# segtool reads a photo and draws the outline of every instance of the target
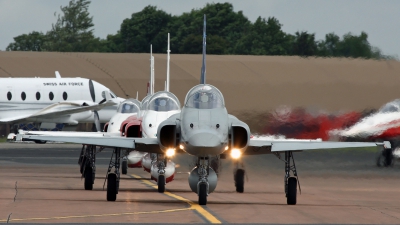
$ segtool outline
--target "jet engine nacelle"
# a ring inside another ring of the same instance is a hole
[[[166,120],[161,123],[158,128],[157,137],[160,147],[161,150],[164,151],[171,148],[176,149],[176,147],[180,140],[180,130],[179,123],[176,122],[176,119],[179,118],[179,114],[175,114]]]
[[[189,178],[188,176],[189,185],[190,187],[193,192],[198,193],[197,189],[199,180],[198,167],[195,167],[190,173]],[[216,173],[215,172],[212,168],[209,168],[209,174],[207,178],[209,184],[209,188],[208,193],[212,193],[215,189],[217,185],[218,178]]]
[[[120,130],[121,132],[121,136],[130,137],[142,137],[142,131],[141,124],[141,120],[137,119],[137,117],[135,116],[131,116],[129,117],[121,123]]]
[[[230,149],[237,149],[241,151],[243,153],[246,149],[249,143],[250,137],[250,130],[247,124],[239,120],[235,117],[234,116],[230,116],[230,118],[231,126],[229,131],[230,135]]]
[[[168,160],[165,168],[165,172],[164,174],[166,183],[173,181],[175,173],[175,164],[173,161],[169,160]],[[151,172],[150,170],[151,178],[151,179],[156,181],[157,182],[159,175],[158,170],[157,163],[153,163],[151,166]]]

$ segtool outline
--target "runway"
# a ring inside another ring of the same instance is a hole
[[[298,192],[297,206],[287,206],[283,188],[284,163],[272,155],[256,156],[247,156],[243,158],[246,170],[245,194],[236,193],[233,180],[233,166],[230,159],[224,159],[216,191],[208,196],[208,205],[203,207],[196,204],[198,196],[190,191],[187,181],[187,177],[193,161],[190,156],[178,155],[174,160],[178,166],[175,180],[166,186],[167,193],[161,194],[156,191],[154,182],[149,180],[149,174],[141,169],[128,169],[128,175],[122,175],[117,202],[107,202],[103,184],[111,151],[107,150],[97,155],[97,170],[94,191],[84,191],[77,161],[81,146],[73,144],[33,144],[1,143],[0,151],[0,223],[5,223],[9,219],[9,223],[267,223],[290,224],[312,223],[347,224],[400,224],[400,162],[389,168],[379,168],[375,166],[375,151],[369,150],[311,151],[294,154],[301,185],[301,196]]]

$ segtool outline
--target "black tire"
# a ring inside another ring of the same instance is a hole
[[[392,165],[393,160],[393,156],[392,149],[384,149],[383,153],[384,159],[384,166],[387,167]]]
[[[108,174],[107,183],[107,201],[114,201],[116,200],[117,190],[117,175],[113,173],[109,173],[111,174]]]
[[[127,162],[128,161],[124,160],[122,162],[121,171],[122,169],[122,174],[127,174],[127,170],[128,166],[127,167]]]
[[[201,205],[206,205],[207,203],[207,185],[206,183],[202,183],[200,184],[199,185],[199,191],[198,195],[199,197],[198,204]]]
[[[158,178],[157,182],[158,186],[158,192],[160,193],[164,193],[165,189],[165,176],[163,175],[159,175]]]
[[[33,141],[37,144],[43,144],[47,143],[47,141],[39,140],[35,140]]]
[[[297,179],[294,177],[290,177],[288,180],[288,185],[287,200],[287,204],[290,205],[296,205],[297,201]]]
[[[80,173],[83,174],[85,166],[86,166],[86,162],[87,160],[86,156],[82,156],[82,158],[80,166]]]
[[[93,172],[91,167],[86,167],[85,171],[84,182],[84,186],[85,190],[92,190],[93,188]]]
[[[237,192],[242,193],[244,192],[244,179],[245,171],[242,169],[238,169],[236,172],[234,177],[236,189]]]

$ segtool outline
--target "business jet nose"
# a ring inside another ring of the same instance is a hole
[[[198,147],[217,147],[221,145],[221,141],[218,137],[217,135],[210,133],[205,132],[203,133],[197,133],[192,135],[189,139],[189,141],[190,145]]]

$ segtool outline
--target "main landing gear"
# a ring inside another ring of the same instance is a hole
[[[92,145],[83,145],[81,151],[78,163],[80,166],[80,172],[82,176],[83,179],[84,177],[84,186],[85,190],[92,190],[95,178],[96,167],[95,165],[96,157],[95,159],[96,153],[96,146]]]
[[[285,165],[285,170],[284,185],[287,202],[288,205],[295,205],[297,202],[297,185],[299,185],[300,194],[301,192],[300,184],[299,182],[293,155],[293,152],[289,151],[286,151],[285,154],[285,161],[284,159]],[[290,177],[290,171],[292,171],[294,177]],[[293,165],[290,164],[292,163]]]
[[[245,171],[243,163],[240,159],[238,159],[234,161],[234,178],[236,190],[237,192],[241,193],[245,192],[244,191]]]
[[[106,176],[106,180],[104,181],[103,190],[106,182],[107,180],[107,201],[115,201],[119,190],[120,174],[119,169],[120,169],[121,149],[122,148],[115,148],[112,154],[107,172]],[[110,173],[113,167],[115,167],[114,173]]]

